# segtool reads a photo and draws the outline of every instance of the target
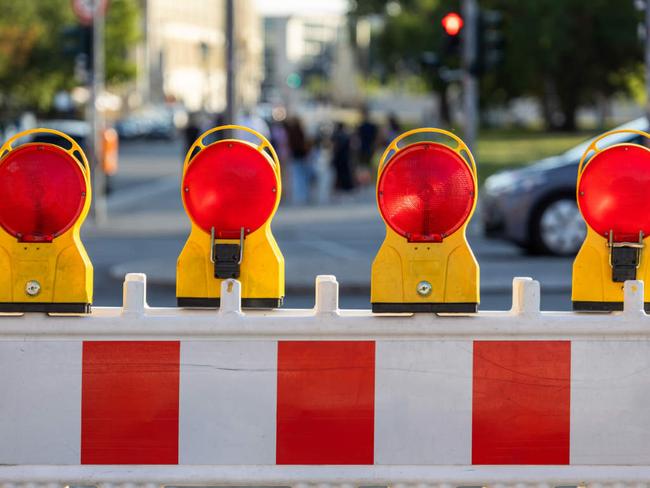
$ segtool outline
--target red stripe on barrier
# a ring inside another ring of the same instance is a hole
[[[357,342],[298,341],[294,342],[278,342],[277,426],[277,464],[372,464],[374,457],[375,342]]]
[[[570,392],[571,346],[570,341],[476,341],[474,345],[473,386],[472,464],[569,464],[570,436]]]
[[[81,458],[81,464],[178,464],[179,378],[180,342],[115,342],[83,342]]]

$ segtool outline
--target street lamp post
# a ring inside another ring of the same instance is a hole
[[[104,46],[104,38],[105,16],[104,7],[105,3],[101,0],[92,0],[93,19],[92,24],[93,47],[92,52],[93,68],[90,74],[90,94],[87,117],[90,123],[90,133],[88,137],[88,147],[92,160],[93,206],[93,217],[97,225],[103,225],[107,219],[106,186],[106,177],[101,166],[102,134],[104,127],[103,113],[98,105],[98,100],[104,90],[105,71]]]
[[[478,128],[478,82],[474,68],[477,56],[478,6],[476,0],[463,0],[462,5],[462,14],[465,24],[465,31],[462,37],[463,95],[464,120],[465,124],[464,131],[464,139],[466,143],[475,154],[477,150],[476,145],[476,140]]]

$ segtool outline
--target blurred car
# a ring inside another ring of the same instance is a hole
[[[170,107],[148,107],[125,117],[121,119],[116,123],[115,127],[121,139],[134,139],[143,138],[172,140],[176,135],[176,120],[179,116],[177,111]]]
[[[481,193],[481,210],[485,236],[504,239],[515,243],[533,253],[566,256],[577,254],[586,234],[586,226],[576,204],[576,192],[577,170],[580,159],[593,140],[593,138],[559,155],[543,159],[519,169],[502,171],[487,178]],[[600,149],[619,143],[628,142],[641,144],[645,142],[642,136],[630,132],[610,136],[597,143]],[[647,131],[649,126],[647,119],[642,117],[615,128]]]
[[[90,126],[86,121],[70,119],[56,119],[52,120],[39,120],[38,127],[52,129],[62,132],[69,136],[79,144],[83,151],[87,152],[87,139],[90,133]],[[33,138],[32,142],[40,142],[57,144],[61,144],[61,138],[53,134],[38,132]]]

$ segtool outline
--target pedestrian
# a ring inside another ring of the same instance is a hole
[[[301,118],[294,116],[288,119],[286,124],[290,156],[290,162],[292,177],[292,203],[296,205],[303,205],[309,203],[312,174],[311,162],[309,156],[310,149]]]
[[[361,121],[356,131],[357,141],[357,157],[359,165],[357,177],[360,184],[365,185],[369,184],[372,180],[371,173],[372,158],[375,150],[378,133],[378,128],[376,124],[371,121],[368,108],[364,106],[361,111]]]
[[[254,107],[248,107],[243,110],[236,119],[235,124],[241,126],[254,130],[266,138],[270,138],[270,131],[269,126],[265,120],[259,115]],[[233,136],[233,137],[253,143],[258,144],[261,142],[258,137],[246,131],[240,130],[235,130]]]
[[[323,205],[329,203],[332,191],[333,182],[332,153],[332,147],[331,126],[327,125],[321,125],[317,132],[310,157],[312,161],[314,175],[315,191],[315,200],[318,205]]]
[[[189,115],[189,119],[184,131],[185,153],[186,154],[199,136],[201,135],[201,117],[198,112],[194,112]]]
[[[290,160],[291,156],[286,125],[286,111],[274,110],[272,120],[270,126],[270,141],[275,151],[280,162],[282,182],[282,199],[285,201],[292,201],[291,196],[292,196],[291,173]]]
[[[391,112],[388,116],[386,126],[384,130],[384,145],[387,146],[396,138],[402,133],[401,125],[395,113]]]
[[[332,165],[335,171],[335,189],[345,194],[351,192],[355,187],[355,182],[351,160],[351,147],[350,136],[344,123],[338,122],[335,127],[332,137]]]

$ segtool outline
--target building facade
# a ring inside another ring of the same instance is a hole
[[[263,97],[271,101],[276,99],[291,100],[296,94],[295,92],[313,77],[331,81],[337,64],[341,62],[341,52],[349,48],[348,38],[345,34],[345,17],[341,15],[326,14],[320,15],[270,16],[264,18],[264,66],[265,74],[263,88]],[[337,92],[334,86],[329,91],[336,96]]]
[[[202,110],[213,112],[223,111],[226,104],[226,11],[225,0],[143,0],[143,43],[139,51],[139,63],[138,91],[143,102],[155,103],[171,99],[181,102],[191,111]],[[251,106],[258,102],[263,73],[262,25],[252,0],[235,0],[235,5],[236,99],[239,107]]]

